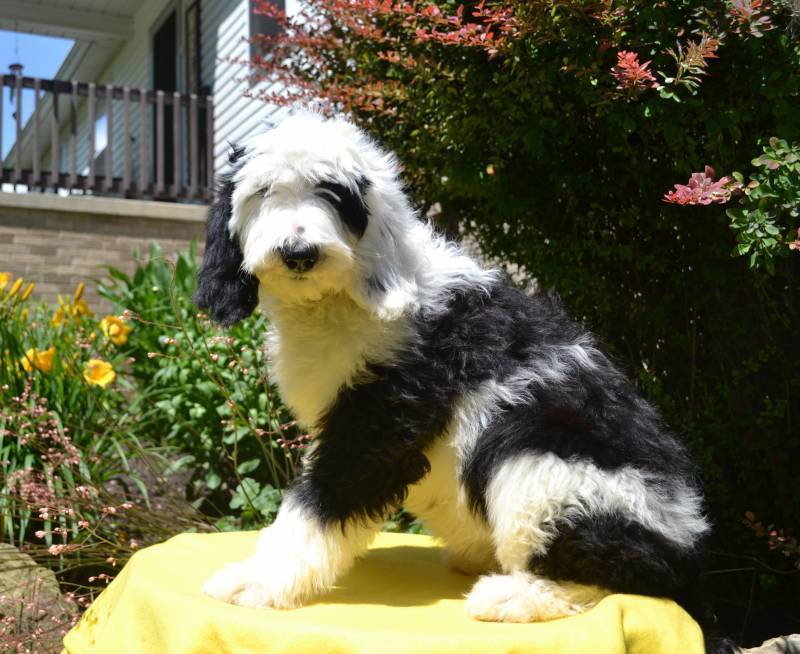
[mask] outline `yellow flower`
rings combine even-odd
[[[8,284],[12,277],[12,274],[9,272],[0,272],[0,290],[4,289]]]
[[[108,315],[100,321],[99,326],[104,335],[115,345],[124,345],[128,339],[128,334],[132,331],[132,327],[128,325],[123,321],[117,317],[112,315]]]
[[[65,323],[66,319],[66,315],[63,306],[59,306],[50,321],[53,327],[59,327]]]
[[[55,352],[55,348],[51,347],[46,350],[42,351],[35,348],[31,348],[26,351],[24,356],[20,362],[25,371],[30,372],[35,369],[45,373],[51,372],[52,362]]]
[[[14,283],[9,291],[8,296],[12,297],[18,292],[21,287],[23,283],[23,279],[22,278],[18,278]]]
[[[20,298],[22,302],[28,299],[35,287],[35,282],[30,282],[23,292]]]
[[[90,317],[94,315],[84,300],[79,299],[71,306],[71,312],[72,316],[76,317],[85,315]]]
[[[101,359],[90,359],[85,365],[83,371],[83,378],[91,385],[97,385],[104,388],[115,381],[116,373],[111,364]]]
[[[85,300],[79,298],[70,302],[69,298],[65,300],[60,294],[58,297],[59,305],[50,321],[52,326],[59,327],[72,318],[77,318],[81,316],[88,316],[92,318],[93,314]],[[78,296],[83,293],[83,287],[81,282],[76,290],[75,296]]]
[[[73,296],[73,300],[76,304],[82,297],[83,293],[85,289],[85,284],[81,281],[77,286]]]

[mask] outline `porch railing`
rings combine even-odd
[[[3,183],[27,186],[29,190],[65,189],[71,192],[151,199],[208,201],[213,191],[213,100],[211,95],[186,94],[81,82],[32,78],[5,74],[0,85],[0,153],[4,152],[2,143],[4,95],[10,92],[15,112],[4,119],[14,121],[16,138],[6,156],[0,179]]]

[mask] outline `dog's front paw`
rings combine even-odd
[[[252,560],[229,564],[212,576],[203,586],[202,590],[207,596],[244,607],[257,608],[269,607],[282,609],[295,608],[301,606],[301,598],[296,596],[279,579],[271,578],[263,566]]]

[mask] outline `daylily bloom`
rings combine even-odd
[[[91,317],[93,313],[89,308],[87,303],[82,299],[78,299],[71,307],[71,313],[73,317],[81,316],[83,315]]]
[[[19,290],[22,286],[23,282],[23,278],[18,278],[14,283],[9,291],[8,296],[13,297]]]
[[[20,298],[22,302],[28,299],[35,287],[35,283],[34,282],[30,282],[23,292]]]
[[[66,313],[64,310],[63,306],[59,306],[56,310],[50,322],[53,327],[59,327],[64,324],[67,318]]]
[[[66,299],[59,295],[59,305],[50,321],[52,326],[59,327],[71,318],[76,318],[82,316],[93,316],[93,313],[86,302],[81,297],[84,288],[82,282],[77,288],[74,296],[72,300]]]
[[[128,339],[128,334],[132,331],[132,327],[116,316],[108,315],[100,321],[99,326],[104,335],[115,345],[124,345]]]
[[[45,373],[49,373],[52,367],[52,362],[55,352],[55,347],[51,347],[42,351],[35,348],[31,348],[26,351],[24,357],[19,361],[26,372],[30,372],[35,369]]]
[[[97,385],[104,388],[115,381],[116,373],[111,364],[101,359],[90,359],[85,365],[83,371],[83,376],[89,385]]]
[[[0,290],[4,289],[8,284],[12,277],[12,274],[9,272],[0,272]]]

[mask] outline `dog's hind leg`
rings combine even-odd
[[[526,622],[545,621],[582,613],[595,605],[609,593],[597,587],[567,582],[555,582],[529,572],[519,571],[506,574],[487,575],[480,578],[467,596],[466,609],[468,615],[476,620],[504,622]]]

